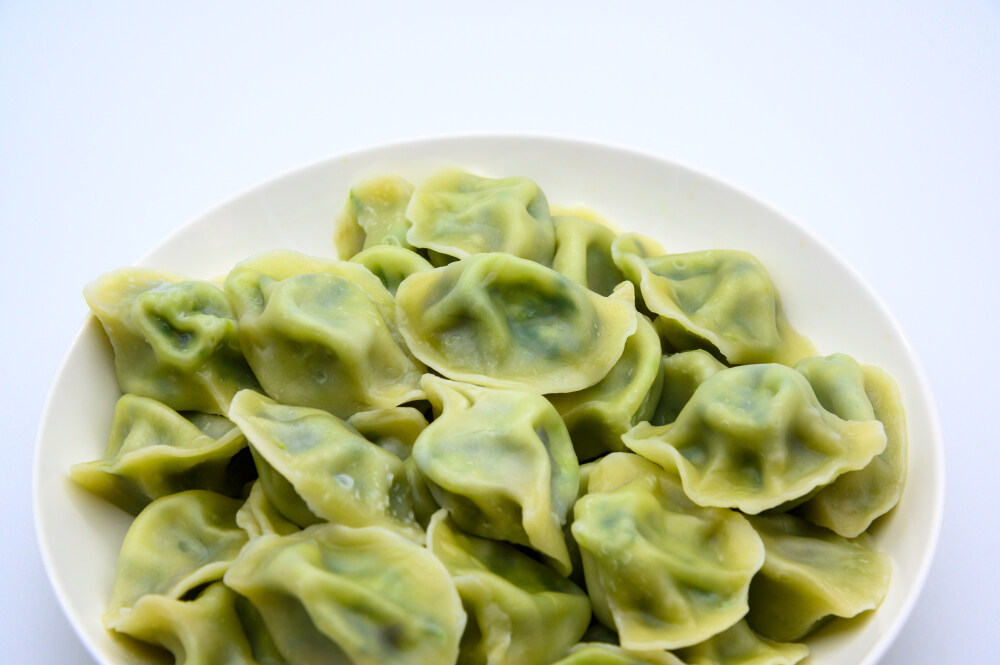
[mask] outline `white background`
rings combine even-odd
[[[0,0],[0,184],[3,424],[0,518],[0,661],[27,663],[91,663],[58,607],[43,572],[31,520],[30,471],[35,432],[49,382],[86,313],[79,289],[97,274],[134,261],[174,228],[224,198],[274,174],[339,151],[397,138],[460,131],[522,131],[607,140],[655,152],[723,176],[792,214],[825,238],[862,273],[895,313],[922,358],[940,407],[946,441],[948,494],[942,540],[925,592],[884,664],[995,662],[1000,608],[996,498],[1000,465],[997,344],[1000,277],[1000,4],[993,2],[638,3],[422,2],[342,3],[272,2],[67,3]]]

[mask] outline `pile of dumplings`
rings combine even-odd
[[[415,187],[398,177],[377,177],[353,188],[333,234],[340,260],[278,250],[236,264],[222,284],[141,268],[125,268],[99,277],[83,294],[111,341],[120,391],[105,456],[71,468],[73,480],[135,516],[123,544],[104,625],[112,632],[165,648],[179,664],[534,665],[792,665],[809,654],[802,640],[824,623],[876,608],[887,593],[892,565],[865,531],[899,500],[906,472],[906,427],[899,391],[888,374],[841,354],[823,356],[789,323],[767,270],[750,254],[729,249],[673,254],[635,233],[618,234],[589,211],[555,216],[539,186],[525,177],[494,179],[446,168]]]

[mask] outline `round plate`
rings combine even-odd
[[[554,206],[588,206],[622,230],[635,230],[657,238],[669,252],[714,248],[750,250],[764,263],[779,288],[790,322],[812,339],[822,354],[844,352],[888,371],[899,382],[907,412],[910,437],[909,466],[905,492],[897,509],[877,522],[873,530],[878,547],[892,556],[895,566],[890,592],[879,610],[826,628],[807,641],[816,663],[824,665],[869,665],[877,661],[902,627],[923,585],[938,538],[944,497],[943,446],[935,405],[919,361],[891,314],[855,271],[801,224],[728,183],[667,160],[620,147],[557,138],[521,136],[454,136],[388,144],[336,156],[258,185],[185,225],[154,248],[139,264],[203,278],[223,277],[235,263],[255,253],[283,247],[334,258],[334,220],[344,204],[350,186],[374,174],[397,173],[414,183],[441,166],[457,166],[497,177],[519,175],[535,179]],[[131,517],[75,486],[68,476],[69,465],[102,457],[107,440],[113,407],[120,394],[115,380],[110,346],[100,325],[93,319],[80,330],[57,375],[41,420],[34,466],[35,519],[44,562],[58,598],[76,631],[98,661],[110,664],[155,662],[149,654],[110,636],[99,623],[112,587],[117,555]]]

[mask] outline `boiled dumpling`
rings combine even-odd
[[[425,259],[414,252],[404,248],[392,245],[377,245],[364,250],[351,258],[350,262],[364,266],[380,280],[390,294],[395,295],[399,285],[405,278],[414,273],[431,270],[433,266]]]
[[[466,617],[453,581],[444,566],[425,548],[381,527],[353,528],[323,523],[288,536],[265,535],[251,541],[227,573],[224,582],[251,601],[262,617],[272,638],[289,665],[385,665],[452,665],[456,660]]]
[[[135,519],[127,531],[119,557],[111,600],[103,623],[110,629],[145,596],[150,594],[178,599],[203,584],[221,579],[248,540],[247,534],[236,524],[235,517],[241,502],[209,491],[189,490],[157,499],[148,505]]]
[[[677,655],[688,665],[795,665],[809,654],[809,648],[801,644],[771,641],[758,635],[751,630],[745,621],[741,620],[731,628],[699,644],[677,650]]]
[[[637,314],[632,304],[631,284],[605,299],[546,267],[505,254],[491,253],[472,256],[435,270],[414,274],[404,280],[396,294],[401,331],[414,355],[435,370],[449,378],[492,387],[506,387],[545,393],[573,392],[591,386],[604,377],[622,355],[626,339],[636,331]]]
[[[155,399],[178,411],[189,410],[225,415],[230,399],[242,388],[258,388],[257,381],[242,353],[237,336],[236,317],[222,289],[216,284],[190,280],[178,275],[141,268],[123,268],[97,278],[84,289],[84,296],[91,310],[101,322],[114,348],[116,373],[121,391]]]
[[[845,537],[856,537],[867,529],[873,520],[891,510],[900,499],[905,478],[907,451],[907,431],[901,396],[894,380],[886,372],[871,366],[861,366],[849,356],[837,354],[824,358],[805,359],[796,365],[796,369],[806,376],[824,407],[844,419],[853,420],[877,419],[885,427],[887,442],[885,449],[863,469],[843,474],[797,509],[798,514]]]
[[[725,369],[725,365],[703,349],[663,355],[661,362],[661,367],[663,374],[663,387],[649,422],[656,426],[669,424],[675,421],[683,408],[691,398],[698,387],[710,377]]]
[[[422,397],[417,385],[424,367],[412,357],[396,330],[393,298],[377,278],[361,265],[315,258],[288,250],[260,255],[238,264],[226,278],[225,289],[239,318],[239,340],[265,392],[284,404],[321,408],[345,419],[359,410],[391,407]]]
[[[402,462],[399,458],[365,439],[342,420],[322,410],[281,405],[253,391],[243,391],[233,399],[230,417],[246,435],[258,465],[259,479],[268,498],[286,518],[302,527],[325,520],[356,527],[378,525],[396,530],[415,540],[422,540],[422,531],[414,520],[411,496]]]
[[[732,250],[711,250],[679,254],[666,254],[652,241],[631,232],[618,238],[613,247],[615,263],[637,287],[646,306],[659,316],[654,321],[662,337],[677,350],[704,348],[721,353],[730,364],[778,362],[789,364],[814,353],[811,343],[792,328],[784,315],[777,289],[761,263],[749,253]]]
[[[603,643],[582,643],[575,646],[570,650],[569,654],[552,665],[686,665],[670,652],[662,650],[645,651],[641,652],[626,650],[616,645]]]
[[[458,663],[462,665],[547,665],[578,641],[590,622],[590,601],[580,588],[548,567],[536,561],[509,544],[465,534],[456,527],[445,510],[441,510],[432,518],[428,533],[428,548],[445,566],[453,578],[468,616],[468,621],[461,645]]]
[[[611,453],[595,465],[586,494],[575,505],[572,532],[581,550],[588,591],[598,620],[617,631],[622,647],[633,650],[671,649],[696,644],[732,626],[746,614],[749,583],[764,561],[764,545],[744,517],[733,511],[697,506],[686,497],[678,479],[645,459],[630,453]]]
[[[412,451],[417,464],[438,504],[447,509],[460,527],[470,534],[512,542],[529,547],[543,554],[561,574],[570,573],[570,562],[562,528],[578,490],[578,463],[566,428],[555,409],[541,395],[513,390],[484,388],[427,375],[421,382],[438,416],[419,436]]]
[[[457,169],[444,169],[427,178],[414,192],[406,212],[406,217],[412,224],[406,239],[411,245],[458,258],[486,252],[503,252],[548,265],[552,259],[554,248],[554,232],[546,198],[537,185],[527,178],[517,177],[498,179],[485,178]]]
[[[734,508],[754,514],[804,496],[845,472],[862,468],[884,449],[887,440],[882,424],[876,421],[845,421],[822,408],[809,384],[801,374],[781,364],[741,366],[720,371],[701,384],[673,423],[659,427],[642,422],[622,437],[627,447],[669,470],[676,468],[691,499],[700,505]]]
[[[405,239],[411,224],[406,218],[405,212],[413,192],[413,186],[400,176],[382,176],[370,179],[352,187],[344,209],[337,221],[335,241],[340,259],[348,260],[363,250],[378,246],[394,246],[407,249],[413,248]]]
[[[166,405],[152,399],[128,394],[122,396],[116,404],[108,443],[103,459],[71,466],[71,477],[82,486],[130,513],[137,514],[154,499],[188,489],[206,489],[238,497],[244,484],[252,479],[249,456],[242,465],[236,455],[246,455],[246,439],[232,423],[222,417],[199,413],[192,422]]]
[[[751,585],[748,623],[757,633],[774,640],[793,641],[805,637],[830,616],[852,617],[864,611],[876,608],[886,595],[892,572],[891,561],[887,556],[874,550],[867,534],[851,541],[789,515],[751,516],[750,521],[764,542],[766,557],[762,569]]]

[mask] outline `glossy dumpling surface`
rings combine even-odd
[[[485,178],[457,169],[444,169],[428,177],[415,191],[405,214],[412,226],[406,238],[410,244],[456,258],[487,252],[503,252],[547,265],[551,262],[554,250],[554,231],[546,198],[537,185],[527,178],[517,177],[498,179]]]
[[[588,590],[597,618],[618,633],[622,647],[633,650],[671,649],[696,644],[732,626],[746,614],[749,582],[763,563],[764,551],[761,541],[744,517],[733,511],[697,506],[686,497],[678,479],[645,459],[631,453],[611,453],[594,466],[587,493],[575,505],[572,533],[581,551]]]
[[[301,526],[325,520],[351,526],[381,525],[420,540],[423,532],[414,521],[411,499],[402,460],[365,439],[338,417],[318,409],[282,405],[253,391],[244,391],[233,400],[230,417],[246,435],[256,459],[265,464],[259,464],[260,480],[270,501],[290,520]]]
[[[405,278],[412,274],[433,269],[432,265],[424,258],[412,251],[398,246],[390,245],[377,245],[364,250],[351,258],[350,262],[364,266],[377,277],[391,294],[395,295],[399,285]]]
[[[710,250],[680,254],[666,254],[652,241],[632,233],[619,237],[613,246],[615,262],[637,287],[646,306],[657,315],[657,330],[677,350],[704,348],[716,350],[731,364],[778,362],[789,364],[814,353],[811,343],[792,328],[784,314],[776,287],[760,262],[752,254],[731,250]]]
[[[864,611],[876,608],[885,597],[892,574],[892,564],[887,556],[873,549],[871,539],[865,535],[852,541],[789,515],[753,516],[751,522],[763,541],[766,549],[765,563],[750,589],[749,625],[758,633],[773,640],[792,641],[803,638],[830,616],[852,617]]]
[[[246,440],[233,424],[218,416],[205,416],[197,422],[211,422],[204,432],[193,422],[167,406],[153,399],[128,394],[122,396],[116,404],[106,451],[102,459],[75,465],[71,468],[71,476],[76,482],[131,514],[137,514],[154,499],[188,489],[206,489],[232,496],[238,496],[244,483],[251,479],[243,465],[232,459],[246,447]]]
[[[362,266],[353,263],[327,260],[287,251],[259,255],[237,265],[226,278],[225,289],[239,318],[239,341],[265,392],[284,404],[320,408],[345,418],[360,410],[393,407],[421,396],[416,386],[424,367],[410,355],[396,329],[393,298],[379,280]]]
[[[468,615],[468,621],[458,662],[462,664],[509,665],[548,665],[579,640],[586,629],[591,617],[590,601],[580,588],[548,567],[534,560],[507,543],[468,535],[459,530],[443,509],[433,516],[428,532],[428,548],[445,566],[453,578]]]
[[[101,276],[84,289],[84,296],[91,310],[100,321],[108,335],[115,352],[115,367],[119,385],[123,393],[131,393],[155,399],[179,411],[192,410],[225,415],[230,400],[240,389],[258,387],[257,381],[243,356],[237,336],[236,317],[224,293],[218,285],[207,282],[188,280],[182,276],[141,268],[124,268]]]
[[[561,528],[578,492],[578,462],[566,429],[557,412],[542,396],[522,391],[484,388],[426,375],[422,384],[438,415],[417,439],[412,453],[438,504],[447,509],[457,524],[470,534],[507,541],[530,547],[546,556],[561,573],[568,574],[571,564]]]
[[[696,389],[710,377],[725,369],[726,365],[704,350],[691,350],[662,356],[661,369],[663,373],[663,387],[648,422],[656,426],[668,424],[675,421],[683,408],[692,397]]]
[[[899,501],[905,480],[907,457],[907,426],[899,389],[892,377],[876,367],[860,365],[848,356],[837,354],[824,358],[811,358],[797,363],[796,368],[805,375],[813,386],[821,403],[830,411],[845,419],[856,420],[875,418],[883,424],[887,438],[886,449],[861,470],[845,473],[818,492],[797,510],[798,514],[845,537],[853,538],[864,532],[875,519],[891,510]]]
[[[668,469],[677,468],[689,497],[700,505],[736,508],[752,515],[805,495],[847,471],[862,468],[884,449],[887,440],[882,424],[876,421],[845,421],[823,409],[806,379],[793,369],[775,364],[741,366],[720,371],[701,384],[673,423],[657,427],[642,422],[622,437],[627,447]]]
[[[259,612],[277,646],[290,665],[317,665],[349,663],[356,665],[450,665],[455,662],[466,619],[456,587],[444,566],[426,549],[390,531],[377,527],[354,528],[324,523],[287,536],[268,535],[256,539],[248,545],[226,575],[224,582],[249,600]]]
[[[493,253],[472,256],[441,268],[412,275],[401,284],[396,296],[401,330],[414,355],[435,370],[449,378],[492,387],[506,387],[545,393],[560,393],[580,390],[598,382],[621,357],[626,339],[636,331],[637,314],[632,304],[632,292],[624,287],[608,298],[599,296],[547,267],[505,254]]]

